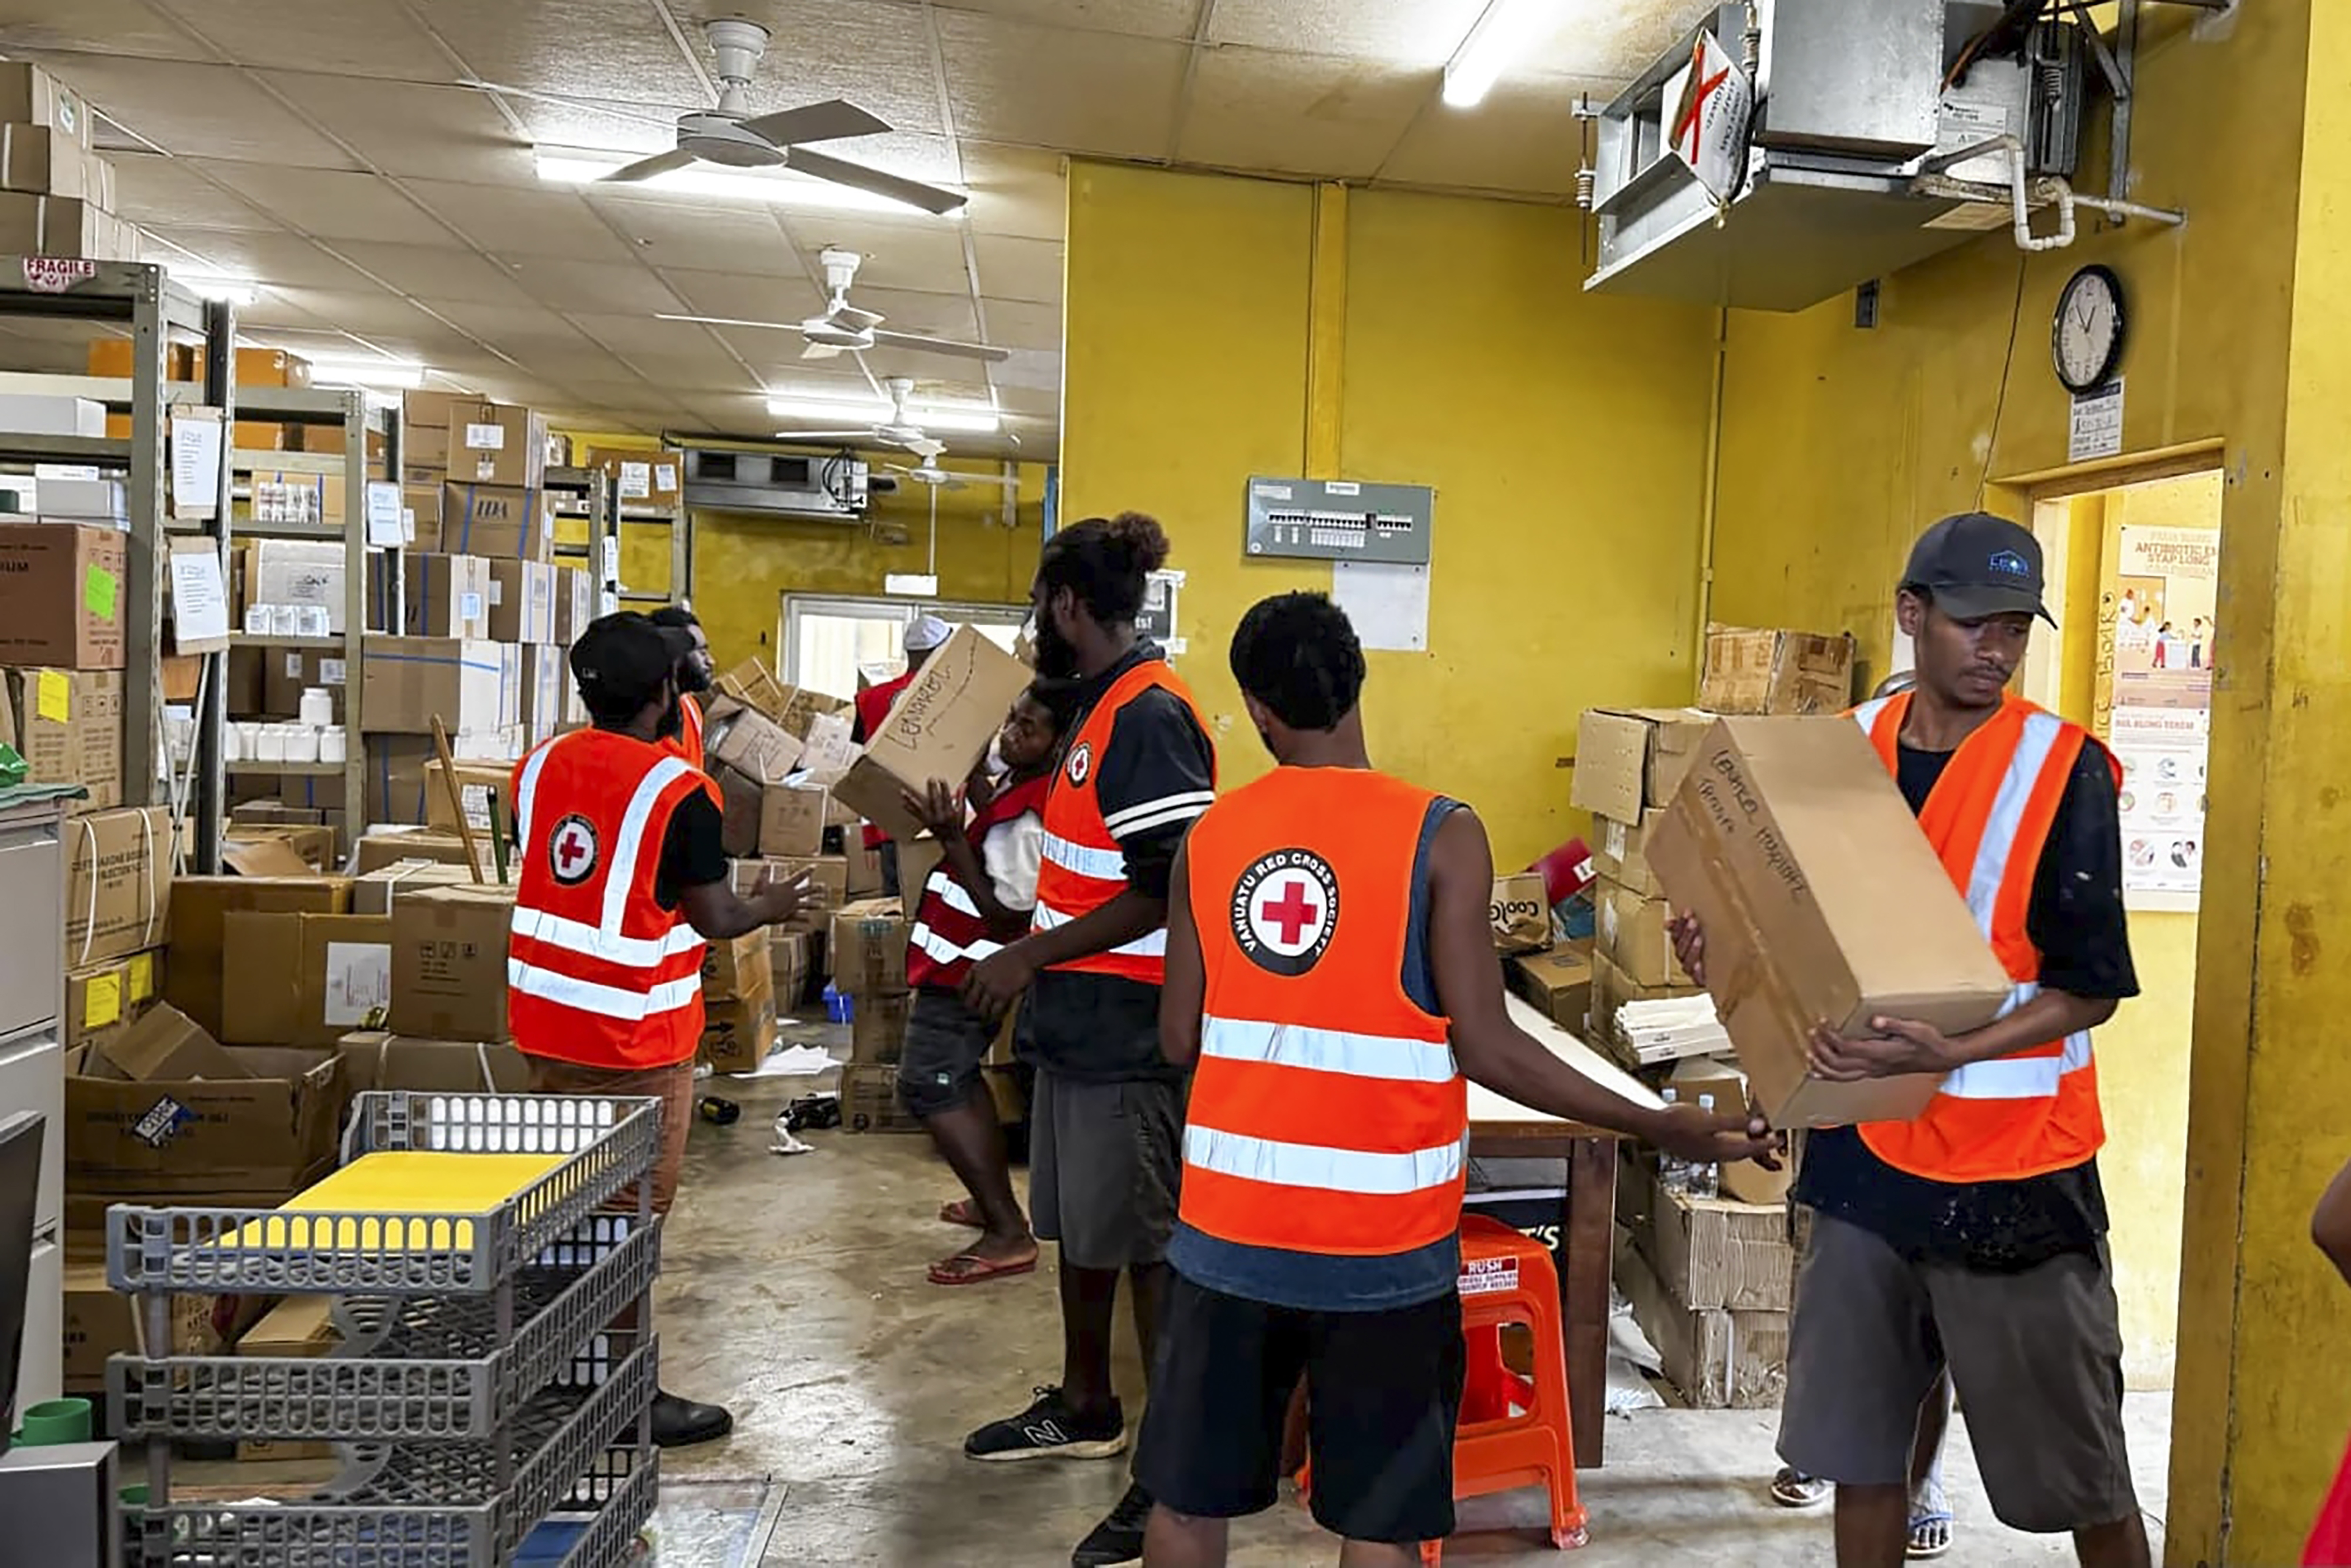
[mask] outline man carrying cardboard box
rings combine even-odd
[[[938,616],[925,613],[907,623],[902,643],[907,667],[901,674],[857,692],[854,699],[852,740],[861,746],[879,732],[898,695],[904,692],[934,653],[946,642],[953,629]],[[883,891],[893,897],[901,895],[897,845],[880,827],[869,822],[862,829],[864,846],[881,856]]]
[[[1169,545],[1156,520],[1134,513],[1074,523],[1045,544],[1032,588],[1038,675],[1077,684],[1069,738],[1045,807],[1043,859],[1031,934],[977,963],[965,983],[965,998],[986,1016],[998,1017],[1026,990],[1022,1051],[1039,1067],[1031,1120],[1031,1202],[1037,1235],[1058,1242],[1064,1349],[1063,1378],[1024,1411],[971,1433],[965,1450],[973,1458],[1111,1458],[1126,1448],[1127,1430],[1111,1377],[1111,1344],[1120,1271],[1130,1275],[1144,1364],[1150,1366],[1176,1207],[1185,1074],[1162,1053],[1158,1024],[1170,876],[1182,837],[1215,798],[1215,747],[1187,688],[1135,626],[1150,573],[1165,563]],[[1079,1567],[1131,1561],[1139,1553],[1151,1499],[1137,1483],[1072,1555]]]
[[[1711,1163],[1769,1155],[1774,1138],[1760,1122],[1683,1107],[1643,1109],[1604,1088],[1511,1023],[1491,940],[1492,855],[1482,823],[1466,806],[1372,769],[1359,705],[1364,658],[1346,615],[1322,594],[1292,593],[1261,601],[1242,619],[1229,657],[1250,718],[1280,767],[1209,807],[1176,855],[1160,1032],[1169,1059],[1197,1065],[1185,1134],[1181,1215],[1172,1242],[1162,1357],[1136,1458],[1139,1480],[1154,1498],[1144,1561],[1162,1568],[1211,1568],[1224,1563],[1229,1521],[1273,1505],[1285,1410],[1302,1374],[1308,1385],[1315,1518],[1346,1542],[1341,1561],[1357,1568],[1409,1568],[1454,1529],[1453,1448],[1464,1372],[1458,1248],[1468,1130],[1467,1076],[1545,1113],[1655,1138],[1674,1153]]]
[[[692,645],[684,633],[625,611],[596,621],[571,647],[570,664],[594,725],[540,745],[516,768],[512,787],[519,869],[508,957],[508,1022],[515,1044],[529,1057],[534,1092],[659,1098],[663,1148],[652,1176],[653,1210],[666,1214],[674,1193],[693,1112],[695,1061],[705,1022],[700,973],[705,939],[725,940],[794,918],[806,882],[766,880],[747,900],[734,894],[715,789],[708,779],[660,745],[679,732],[676,667]],[[653,1436],[664,1447],[709,1441],[732,1430],[728,1411],[660,1392],[653,1404]]]
[[[662,744],[698,770],[705,770],[704,696],[712,690],[716,672],[709,644],[696,615],[684,605],[665,605],[651,612],[649,618],[656,626],[684,633],[691,642],[687,652],[678,662],[675,676],[679,695],[680,733]]]
[[[2085,1565],[2144,1566],[2150,1556],[2125,1452],[2118,1313],[2106,1244],[2107,1214],[2094,1157],[2104,1139],[2089,1032],[2137,990],[2122,900],[2116,763],[2086,732],[2005,693],[2044,609],[2043,552],[2030,530],[1984,514],[1939,521],[1918,540],[1896,596],[1898,622],[1916,648],[1916,689],[1864,704],[1855,713],[2016,987],[1997,1021],[1955,1039],[1917,1020],[1880,1017],[1865,1039],[1814,1031],[1812,1071],[1835,1082],[1919,1075],[1942,1082],[1917,1120],[1813,1132],[1793,1197],[1818,1214],[1795,1296],[1780,1454],[1796,1470],[1834,1482],[1839,1568],[1883,1568],[1903,1562],[1910,1514],[1907,1473],[1921,1401],[1947,1366],[1959,1391],[1994,1513],[2020,1531],[2071,1533]],[[1704,936],[1686,918],[1675,929],[1684,967],[1704,977]]]

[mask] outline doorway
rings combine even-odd
[[[789,684],[838,696],[854,694],[863,685],[893,677],[904,669],[903,641],[907,624],[921,614],[935,614],[952,624],[969,624],[1009,653],[1029,610],[1027,605],[956,603],[881,597],[830,596],[788,593],[782,599],[778,643],[782,651],[781,678]]]

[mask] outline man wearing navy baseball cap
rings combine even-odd
[[[2150,1557],[2123,1442],[2121,1336],[2095,1155],[2104,1140],[2091,1032],[2137,990],[2122,900],[2117,764],[2080,727],[2008,693],[2037,622],[2048,622],[2043,550],[2029,529],[1980,512],[1942,519],[1919,538],[1895,594],[1898,624],[1915,648],[1916,687],[1873,699],[1854,712],[2013,984],[2009,1005],[1993,1023],[1956,1037],[1903,1017],[1877,1017],[1858,1039],[1817,1028],[1811,1044],[1813,1071],[1832,1082],[1922,1074],[1939,1090],[1917,1119],[1813,1132],[1792,1197],[1817,1215],[1795,1293],[1780,1454],[1792,1470],[1834,1483],[1839,1568],[1889,1568],[1902,1562],[1921,1521],[1907,1472],[1922,1399],[1947,1370],[1957,1386],[1992,1510],[2012,1529],[2073,1535],[2079,1561],[2095,1568],[2145,1568]],[[1703,976],[1704,934],[1680,918],[1674,936],[1686,967]],[[1949,1508],[1925,1498],[1929,1550],[1948,1543]]]

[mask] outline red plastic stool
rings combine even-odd
[[[1491,1218],[1465,1214],[1460,1234],[1466,1379],[1454,1453],[1456,1500],[1531,1486],[1545,1486],[1551,1504],[1551,1538],[1555,1549],[1567,1550],[1586,1544],[1586,1515],[1577,1496],[1564,1358],[1564,1338],[1556,1271],[1543,1245]],[[1532,1333],[1534,1376],[1531,1379],[1511,1372],[1501,1358],[1500,1330],[1510,1324],[1524,1325]],[[1423,1564],[1436,1568],[1442,1557],[1441,1541],[1422,1543]],[[1311,1463],[1296,1477],[1301,1502],[1311,1497]]]

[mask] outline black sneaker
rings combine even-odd
[[[1123,1452],[1127,1441],[1120,1403],[1113,1397],[1102,1416],[1082,1416],[1066,1402],[1059,1386],[1038,1386],[1036,1401],[1019,1415],[983,1426],[966,1438],[966,1456],[985,1461],[1017,1461],[1041,1458],[1108,1458]]]
[[[1140,1481],[1133,1482],[1123,1498],[1074,1551],[1071,1559],[1072,1568],[1101,1568],[1138,1561],[1143,1557],[1145,1531],[1155,1500]]]

